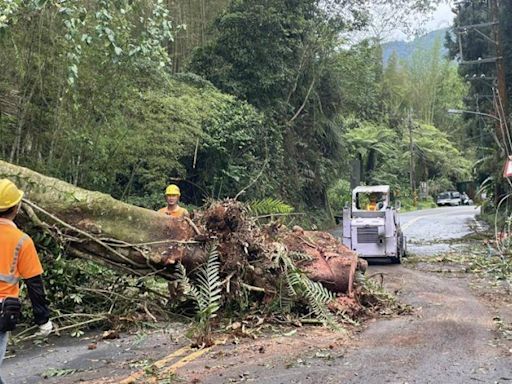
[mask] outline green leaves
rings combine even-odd
[[[22,6],[23,2],[22,0],[2,0],[0,3],[0,30],[7,28],[11,25],[16,24],[18,17],[21,17],[20,7]],[[37,1],[30,1],[33,3],[37,4]]]
[[[216,312],[220,309],[222,287],[220,279],[220,265],[219,256],[216,245],[211,245],[207,252],[208,256],[207,261],[203,266],[193,273],[192,278],[189,277],[186,270],[182,264],[178,264],[175,276],[180,287],[182,288],[184,295],[193,299],[197,306],[197,318],[199,323],[205,323],[216,316]]]
[[[290,255],[288,255],[284,249],[276,257],[275,262],[279,263],[283,267],[289,296],[295,300],[300,299],[305,299],[309,307],[316,318],[335,330],[340,330],[340,326],[335,317],[330,311],[327,306],[335,297],[334,293],[330,291],[321,284],[311,280],[301,271],[296,267]],[[285,298],[285,302],[290,300]]]
[[[211,320],[216,317],[222,303],[222,284],[220,278],[220,266],[219,255],[216,244],[209,244],[207,251],[207,262],[196,270],[191,272],[189,277],[185,268],[181,263],[177,264],[175,275],[177,284],[181,289],[184,296],[193,300],[197,308],[196,315],[196,323],[193,328],[196,328],[197,344],[211,344],[210,325]]]
[[[53,377],[62,377],[72,375],[81,371],[77,369],[65,369],[49,368],[41,374],[42,378],[47,379]]]
[[[266,198],[261,200],[254,200],[250,202],[248,206],[251,213],[256,216],[274,214],[285,214],[292,213],[295,209],[291,206],[278,199],[272,198]]]
[[[367,167],[370,172],[376,168],[375,154],[378,154],[383,161],[393,158],[394,153],[400,153],[397,149],[396,144],[398,140],[398,136],[396,132],[383,124],[379,124],[367,121],[347,120],[348,125],[348,129],[344,136],[345,140],[350,144],[353,151],[360,154],[364,160],[368,163]]]
[[[208,259],[206,264],[196,273],[198,291],[197,300],[199,308],[199,317],[207,319],[213,318],[220,307],[221,298],[222,298],[221,294],[220,267],[219,255],[216,246],[212,245],[208,252]]]
[[[353,152],[360,154],[363,161],[363,165],[368,172],[366,179],[368,183],[383,184],[389,184],[396,188],[407,183],[411,153],[410,148],[410,142],[411,138],[406,123],[402,124],[399,130],[389,128],[383,123],[379,124],[372,122],[346,119],[345,123],[347,131],[344,135],[345,140],[351,145]],[[455,180],[466,180],[471,177],[472,161],[461,152],[447,134],[432,125],[421,123],[413,122],[412,136],[413,156],[417,168],[423,172],[422,177],[428,180],[446,177]]]
[[[455,146],[448,138],[448,136],[435,127],[427,124],[420,124],[413,132],[415,153],[419,157],[419,161],[426,163],[434,169],[436,169],[439,176],[446,176],[461,180],[467,180],[471,174],[472,163],[470,159],[465,158]],[[403,145],[406,148],[408,144],[405,138]],[[405,156],[409,156],[411,152],[405,151]]]

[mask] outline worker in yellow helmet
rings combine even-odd
[[[188,217],[189,215],[188,211],[184,208],[179,206],[178,203],[180,199],[181,193],[179,188],[177,185],[171,184],[166,188],[165,195],[167,206],[161,209],[157,212],[165,214],[171,217],[176,218]]]
[[[8,338],[8,332],[14,330],[21,311],[21,306],[19,298],[19,279],[24,280],[32,306],[35,323],[39,326],[38,335],[44,337],[49,335],[53,327],[52,323],[49,319],[49,315],[42,277],[43,270],[32,239],[26,234],[19,230],[13,221],[19,211],[24,193],[18,189],[15,184],[7,179],[0,179],[0,186],[0,365],[5,355]]]
[[[368,204],[367,205],[366,210],[371,211],[377,211],[378,209],[378,201],[377,203],[378,198],[377,194],[373,193],[371,193],[369,199],[370,200]]]

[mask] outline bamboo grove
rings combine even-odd
[[[379,6],[402,14],[428,12],[437,1],[375,0],[371,2],[302,0],[132,1],[0,1],[0,158],[92,190],[104,192],[125,201],[153,209],[161,204],[163,186],[172,181],[181,184],[185,204],[202,205],[205,199],[233,196],[247,186],[243,200],[276,198],[308,213],[307,222],[331,223],[333,211],[341,206],[355,158],[358,162],[363,183],[389,183],[405,200],[420,182],[429,182],[432,193],[470,179],[475,150],[458,128],[464,120],[445,114],[446,108],[461,106],[467,88],[454,63],[443,57],[441,40],[426,51],[418,49],[411,60],[393,56],[386,64],[382,60],[382,40],[368,32],[373,21],[368,16],[368,6]],[[352,38],[356,33],[363,33],[365,38]],[[415,173],[411,176],[411,157]]]

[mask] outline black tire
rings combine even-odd
[[[401,264],[401,258],[405,256],[405,252],[404,239],[403,233],[400,233],[398,236],[397,252],[397,256],[395,257],[391,257],[390,259],[392,264]]]
[[[407,249],[407,245],[406,241],[407,241],[406,237],[401,232],[401,257],[403,258],[408,256]]]

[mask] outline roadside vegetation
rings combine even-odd
[[[452,137],[460,119],[446,115],[446,109],[460,104],[465,87],[452,63],[440,57],[440,41],[430,52],[417,51],[410,62],[403,62],[394,55],[383,66],[380,41],[372,36],[354,43],[351,32],[365,30],[370,22],[362,16],[366,6],[353,1],[342,5],[307,0],[294,4],[279,0],[269,7],[258,1],[215,1],[205,13],[200,13],[200,2],[93,2],[61,3],[50,1],[7,2],[1,17],[0,34],[1,158],[89,189],[106,192],[120,199],[150,208],[160,207],[163,187],[172,180],[181,184],[184,203],[200,207],[206,198],[222,198],[235,195],[259,175],[258,181],[247,190],[244,199],[278,198],[295,207],[298,212],[307,211],[305,223],[326,226],[332,225],[333,206],[338,210],[340,197],[328,192],[342,180],[348,180],[353,161],[357,159],[362,183],[389,183],[405,198],[410,192],[410,172],[414,172],[413,182],[429,181],[435,191],[438,185],[446,187],[469,177],[472,151]],[[404,13],[424,10],[425,2],[394,1],[392,6]],[[411,113],[412,145],[408,117]]]
[[[465,74],[452,60],[457,54],[449,40],[450,58],[441,57],[441,40],[428,50],[418,49],[408,61],[393,54],[385,64],[382,60],[382,35],[373,33],[367,7],[378,5],[399,13],[405,21],[411,12],[427,12],[437,1],[361,1],[212,0],[206,12],[203,1],[10,1],[0,1],[0,158],[87,189],[107,193],[122,201],[153,209],[162,206],[164,186],[172,182],[181,185],[183,200],[190,208],[204,206],[207,201],[237,196],[252,209],[254,216],[269,214],[291,215],[287,224],[316,228],[328,227],[350,197],[350,177],[363,184],[389,184],[405,209],[433,205],[430,199],[417,203],[419,185],[426,182],[431,196],[472,180],[476,169],[478,179],[496,204],[508,189],[498,176],[499,145],[495,145],[490,127],[481,127],[477,120],[446,114],[449,108],[468,108],[467,95],[474,96],[477,90],[463,79]],[[32,231],[44,259],[51,302],[56,304],[56,317],[64,319],[71,328],[98,322],[112,324],[119,319],[136,324],[168,317],[176,308],[167,308],[166,287],[157,278],[143,279],[122,275],[93,261],[71,259],[64,244],[36,231]],[[201,283],[209,283],[208,295],[182,274],[180,280],[197,317],[198,334],[206,335],[218,309],[215,250],[196,278]],[[285,281],[295,292],[302,314],[313,314],[323,323],[331,322],[325,311],[330,298],[296,274]],[[368,288],[377,304],[389,302],[373,285]],[[257,202],[269,205],[274,198],[274,209],[257,209]],[[284,258],[278,268],[291,267]],[[511,22],[503,15],[505,29]],[[361,32],[365,38],[352,37]]]

